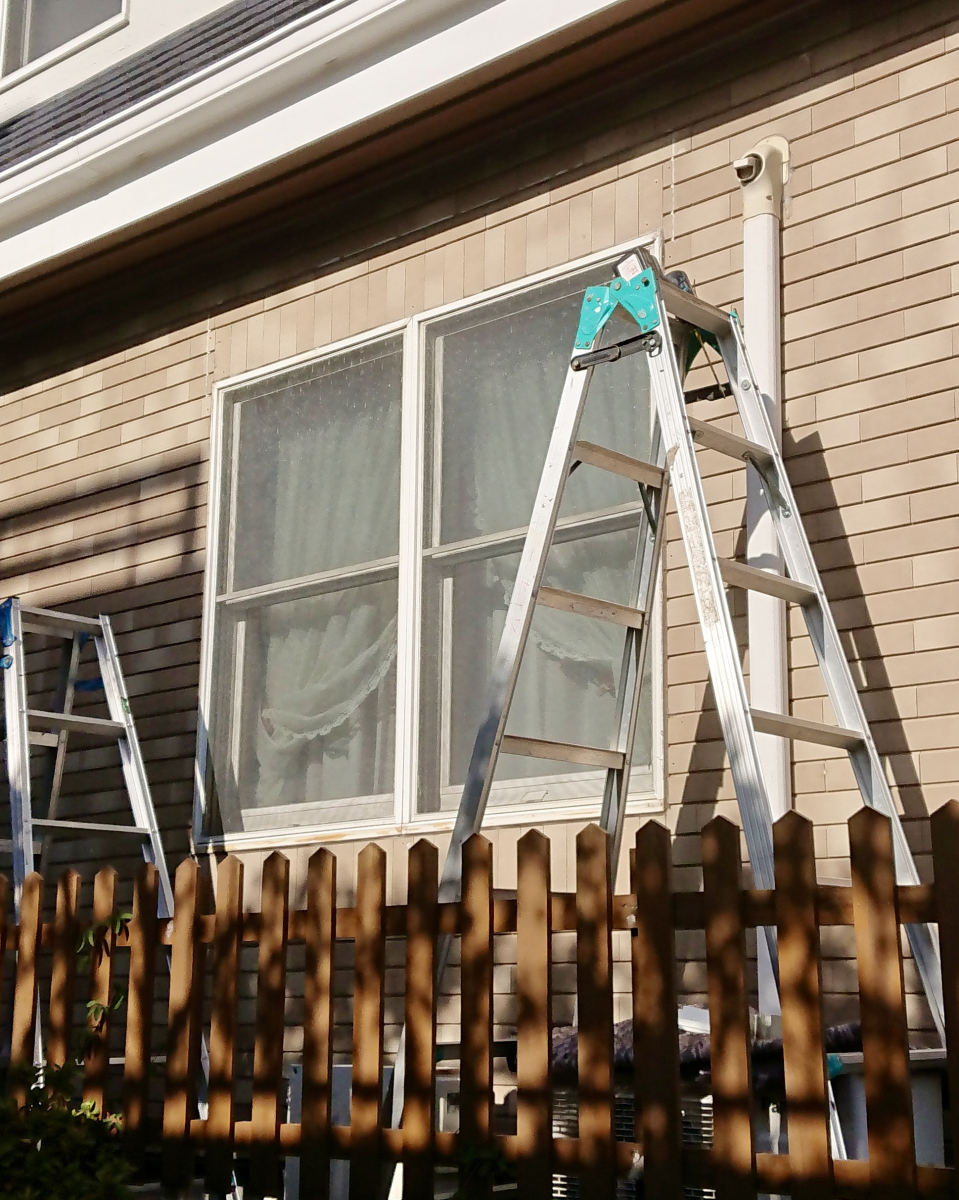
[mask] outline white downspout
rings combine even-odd
[[[769,136],[734,164],[743,195],[743,274],[744,326],[747,348],[777,441],[782,438],[781,345],[781,228],[783,185],[788,177],[789,149],[785,139]],[[785,602],[751,590],[748,594],[748,632],[751,704],[757,709],[788,714],[787,634]],[[749,468],[747,486],[747,563],[756,567],[782,574],[783,566],[774,529],[762,495],[761,479]],[[789,740],[760,732],[757,741],[774,820],[792,808]],[[778,992],[764,953],[760,958],[760,1009],[765,1012],[779,1012]]]

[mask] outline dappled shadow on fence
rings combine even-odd
[[[75,1044],[73,993],[82,967],[99,1008],[89,1010],[84,1097],[106,1107],[109,1047],[122,1045],[124,1138],[136,1160],[159,1153],[164,1184],[175,1193],[201,1171],[212,1194],[229,1192],[234,1171],[241,1171],[252,1196],[280,1195],[283,1158],[300,1157],[299,1200],[328,1197],[331,1160],[350,1160],[350,1200],[377,1196],[390,1163],[405,1164],[404,1197],[433,1197],[436,1167],[458,1168],[463,1195],[489,1196],[494,1164],[515,1178],[522,1197],[551,1197],[555,1173],[578,1176],[582,1194],[613,1198],[627,1174],[644,1176],[647,1195],[678,1196],[688,1187],[714,1187],[722,1198],[786,1192],[795,1197],[945,1195],[955,1188],[954,1168],[916,1165],[900,926],[938,921],[942,946],[949,1077],[959,1096],[959,803],[951,802],[932,818],[936,884],[896,886],[890,822],[866,809],[849,821],[852,885],[818,886],[811,823],[792,812],[774,826],[776,890],[742,888],[739,828],[717,817],[703,829],[704,890],[693,894],[672,891],[670,835],[654,821],[640,828],[632,856],[630,894],[611,894],[606,835],[590,825],[577,838],[576,893],[551,892],[548,839],[533,830],[519,841],[516,897],[494,898],[491,846],[477,834],[465,846],[463,900],[437,904],[437,849],[423,840],[409,850],[407,905],[386,905],[386,855],[373,844],[360,854],[356,906],[336,909],[336,856],[320,849],[309,862],[306,910],[290,910],[288,860],[276,853],[264,865],[260,913],[242,912],[243,864],[228,856],[218,866],[215,911],[208,914],[200,868],[189,859],[177,870],[174,918],[158,920],[155,870],[141,869],[130,919],[116,919],[116,873],[106,867],[97,875],[92,921],[79,920],[77,877],[67,872],[59,883],[55,921],[42,924],[43,881],[35,874],[25,882],[20,925],[2,925],[3,966],[16,974],[11,1060],[31,1061],[40,952],[53,953],[50,1000],[42,1014],[46,1057],[54,1064]],[[826,925],[853,925],[856,938],[869,1161],[833,1161],[819,932]],[[782,1106],[788,1119],[788,1147],[780,1154],[758,1152],[753,1082],[758,1052],[746,989],[746,930],[761,925],[778,930],[782,1031]],[[705,931],[710,1035],[706,1060],[713,1110],[712,1146],[684,1145],[674,934],[689,928]],[[437,943],[446,934],[459,939],[461,1024],[458,1131],[436,1127]],[[517,935],[516,998],[515,1126],[498,1121],[493,1069],[494,938]],[[386,940],[405,941],[405,1109],[402,1127],[394,1130],[383,1107]],[[350,1123],[333,1122],[334,989],[333,961],[337,939],[354,943]],[[551,1022],[551,937],[561,931],[575,932],[579,1023],[560,1058]],[[301,1114],[291,1121],[285,1099],[284,1012],[292,949],[303,965],[304,995]],[[245,942],[257,947],[251,1106],[245,1120],[238,1099],[238,1031],[242,1023],[241,950]],[[613,1025],[613,931],[631,932],[631,1019]],[[167,954],[170,973],[164,1055],[152,1054],[151,1021]],[[575,1090],[576,1136],[557,1136],[553,1110],[559,1084]],[[616,1095],[635,1099],[632,1133],[616,1128]],[[163,1083],[162,1105],[151,1110],[148,1088],[151,1069]],[[114,1006],[114,976],[125,961],[126,1004]],[[87,929],[93,952],[81,964],[76,945]],[[208,1043],[208,1088],[201,1083],[201,1041]]]

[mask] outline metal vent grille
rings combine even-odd
[[[711,1095],[699,1096],[690,1095],[681,1099],[682,1138],[684,1143],[709,1147],[713,1146],[713,1107]],[[715,1189],[686,1186],[684,1190],[684,1200],[715,1200],[716,1194]]]
[[[687,1095],[681,1101],[682,1137],[684,1143],[711,1147],[713,1143],[713,1109],[711,1096]],[[554,1092],[553,1137],[574,1138],[578,1135],[577,1093],[575,1089],[563,1088]],[[616,1140],[630,1142],[634,1140],[634,1103],[631,1091],[616,1093],[614,1116]],[[579,1179],[563,1174],[553,1174],[552,1200],[580,1200]],[[716,1192],[709,1188],[685,1187],[683,1200],[715,1200]],[[636,1182],[621,1179],[617,1185],[617,1200],[636,1200]]]
[[[575,1138],[578,1134],[577,1090],[564,1088],[554,1091],[553,1132],[554,1137]],[[623,1092],[615,1095],[614,1122],[614,1135],[617,1141],[634,1142],[634,1106],[632,1092]],[[579,1182],[576,1177],[563,1174],[553,1174],[552,1200],[579,1200],[580,1195]],[[618,1180],[616,1194],[617,1200],[636,1200],[636,1183],[630,1180]]]

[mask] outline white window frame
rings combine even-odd
[[[437,319],[589,269],[641,246],[661,260],[662,234],[655,232],[511,282],[217,382],[212,397],[207,560],[204,585],[194,799],[194,844],[201,850],[265,849],[348,839],[443,833],[452,829],[456,810],[420,814],[416,810],[419,776],[422,576],[425,549],[423,534],[424,470],[427,440],[425,350],[427,327]],[[208,721],[213,689],[213,638],[221,536],[220,521],[225,467],[224,446],[225,410],[231,390],[399,333],[403,334],[398,565],[398,626],[393,819],[287,826],[274,829],[212,834],[205,831],[206,787],[209,752]],[[629,795],[626,815],[662,813],[665,807],[665,688],[662,599],[660,586],[653,611],[652,791]],[[489,805],[484,823],[489,828],[599,819],[599,801],[579,799],[507,806]]]
[[[0,76],[0,94],[28,78],[39,73],[123,28],[129,24],[131,0],[122,0],[121,11],[34,60]],[[11,8],[17,0],[0,0],[0,72],[6,62]]]

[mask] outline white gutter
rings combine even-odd
[[[789,147],[781,137],[769,137],[733,164],[743,188],[743,271],[744,329],[747,348],[777,442],[782,443],[781,340],[781,226],[783,186],[788,176]],[[776,713],[789,713],[786,608],[785,601],[754,591],[747,592],[751,704],[754,708]],[[758,474],[750,467],[747,482],[747,560],[750,566],[781,574],[784,566]],[[790,743],[787,739],[757,732],[756,741],[774,820],[792,808]],[[779,1013],[778,987],[767,958],[763,939],[759,939],[760,1011]]]
[[[548,4],[505,0],[342,0],[219,64],[56,148],[0,175],[0,280],[17,276],[196,200],[238,189],[247,175],[282,172],[291,156],[307,150],[313,158],[349,142],[351,129],[379,120],[386,128],[394,111],[418,98],[424,108],[452,85],[465,91],[482,68],[601,15],[611,23],[638,7],[623,0],[553,0]]]

